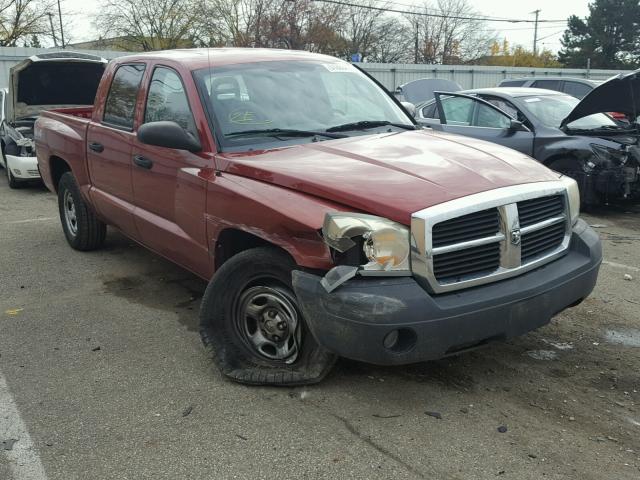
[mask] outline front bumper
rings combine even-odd
[[[505,340],[518,336],[547,324],[554,315],[586,298],[595,286],[602,254],[599,236],[581,219],[574,229],[568,253],[561,258],[517,277],[482,286],[445,294],[430,295],[412,277],[386,278],[354,278],[329,294],[320,284],[321,277],[300,271],[293,271],[293,285],[310,330],[319,344],[340,356],[381,365],[396,365],[436,359],[476,347],[494,340]]]
[[[39,179],[41,178],[38,166],[37,157],[27,157],[10,155],[6,155],[6,159],[12,174],[15,178],[27,180],[28,179]]]

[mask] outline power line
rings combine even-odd
[[[418,16],[441,18],[445,19],[468,20],[478,20],[490,22],[523,23],[536,23],[536,20],[526,19],[495,18],[484,16],[456,15],[450,15],[443,12],[439,13],[429,13],[425,11],[410,11],[383,7],[379,7],[372,5],[366,5],[356,4],[344,1],[334,0],[310,0],[319,3],[326,3],[370,10]],[[565,23],[567,20],[538,20],[537,23]]]

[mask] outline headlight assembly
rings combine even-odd
[[[567,196],[569,207],[569,212],[571,220],[571,224],[575,225],[578,219],[580,212],[580,195],[578,185],[576,181],[572,178],[564,175],[559,179],[565,185],[567,192]]]
[[[326,215],[322,231],[325,242],[333,249],[341,254],[356,248],[361,250],[365,260],[357,266],[362,275],[373,274],[401,275],[409,273],[410,269],[409,261],[410,251],[410,233],[408,228],[398,223],[379,217],[370,215],[353,213],[331,213]],[[361,258],[360,254],[355,258]]]
[[[591,148],[596,158],[604,162],[609,163],[613,163],[616,165],[623,165],[627,162],[628,156],[626,150],[611,148],[602,145],[596,144],[590,144]]]

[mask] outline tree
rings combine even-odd
[[[96,21],[96,26],[103,36],[117,36],[122,37],[122,42],[145,51],[163,49],[185,48],[193,46],[201,28],[203,14],[195,0],[106,0],[102,10]]]
[[[49,0],[0,0],[0,46],[16,46],[18,41],[28,39],[35,35],[47,35],[49,31],[47,20],[47,14],[53,7],[53,2]]]
[[[521,67],[539,67],[556,68],[562,66],[553,52],[548,49],[544,49],[536,54],[532,51],[518,45],[512,48],[509,47],[509,43],[506,39],[501,43],[495,42],[491,48],[491,55],[484,57],[471,63],[478,65],[506,66]]]
[[[585,68],[590,58],[592,68],[636,68],[640,63],[640,44],[638,40],[638,33],[640,26],[640,0],[595,0],[589,7],[589,16],[583,19],[571,15],[568,20],[568,27],[561,41],[563,47],[559,54],[559,61],[567,67]]]
[[[416,30],[419,41],[418,54],[418,62],[422,63],[441,64],[458,63],[462,61],[469,61],[487,54],[496,38],[496,34],[488,29],[484,20],[475,18],[478,14],[467,0],[436,0],[434,5],[427,0],[416,12],[430,15],[409,15],[408,20]]]

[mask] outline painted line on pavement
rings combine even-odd
[[[9,460],[9,469],[13,472],[13,480],[43,480],[47,479],[42,463],[34,446],[25,424],[20,415],[16,404],[10,392],[4,377],[0,371],[0,442],[14,439],[18,441],[13,445],[11,450],[0,449],[0,454]]]
[[[630,270],[636,272],[640,272],[640,268],[624,264],[603,260],[602,263],[609,266],[616,268],[618,268]]]
[[[42,218],[37,218],[21,220],[17,220],[4,222],[0,222],[0,225],[18,224],[29,223],[47,221],[56,220],[59,218],[57,217],[40,217]]]

